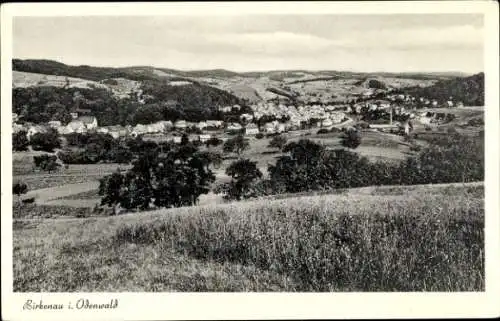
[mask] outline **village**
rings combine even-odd
[[[331,130],[335,128],[351,128],[359,122],[367,123],[370,129],[381,131],[393,131],[401,130],[408,131],[408,123],[412,126],[415,121],[425,126],[429,126],[435,123],[441,123],[446,120],[445,113],[426,112],[426,108],[443,108],[462,107],[463,103],[453,101],[452,96],[448,101],[440,103],[436,100],[402,94],[393,94],[390,90],[386,91],[370,89],[361,94],[351,94],[345,101],[326,104],[322,104],[309,101],[302,103],[293,102],[287,99],[276,99],[255,103],[250,106],[252,113],[243,113],[239,115],[240,122],[225,122],[221,120],[210,120],[195,122],[180,119],[173,122],[169,120],[162,120],[149,124],[100,126],[96,117],[91,114],[90,110],[81,109],[71,113],[72,120],[67,124],[54,120],[50,121],[45,124],[32,124],[28,122],[20,122],[17,114],[13,113],[13,132],[26,131],[28,139],[37,133],[45,133],[52,127],[62,136],[73,133],[97,132],[111,135],[114,139],[139,136],[172,141],[180,144],[182,133],[188,133],[191,140],[199,140],[202,144],[214,136],[226,141],[230,135],[241,134],[253,137],[261,135],[268,136],[307,129],[316,129]],[[230,106],[219,107],[219,111],[223,113],[239,113],[241,105]],[[128,94],[137,98],[139,102],[143,103],[143,97],[134,92]]]

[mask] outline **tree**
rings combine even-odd
[[[283,136],[283,135],[280,135],[273,137],[268,146],[268,147],[272,148],[276,148],[280,150],[282,150],[285,145],[286,145],[287,141],[286,137]]]
[[[342,145],[349,148],[354,149],[358,147],[361,143],[361,137],[360,133],[356,130],[350,129],[345,132],[343,137],[342,138]]]
[[[215,147],[220,145],[221,143],[222,145],[222,140],[216,137],[212,137],[205,142],[207,148],[209,148],[211,146],[215,146]]]
[[[54,149],[61,147],[61,142],[58,133],[55,129],[50,128],[46,133],[37,133],[32,136],[30,140],[30,144],[32,145],[33,150],[40,150],[48,152],[53,152]]]
[[[28,188],[26,184],[24,182],[18,181],[13,184],[13,194],[18,196],[18,200],[19,199],[21,194],[25,194],[28,192]]]
[[[61,166],[57,161],[57,156],[53,155],[44,154],[42,155],[33,157],[35,166],[38,168],[42,169],[44,171],[51,172],[55,170]]]
[[[13,150],[18,151],[23,151],[27,150],[29,143],[27,136],[27,132],[25,131],[20,131],[12,134],[12,146]]]
[[[249,141],[241,134],[238,135],[226,141],[223,146],[223,151],[226,152],[236,152],[240,157],[241,152],[249,148]]]
[[[119,205],[127,209],[139,209],[144,210],[153,206],[158,207],[176,207],[195,204],[201,194],[206,194],[210,189],[210,185],[215,181],[215,177],[209,167],[211,161],[209,157],[205,157],[191,144],[177,146],[171,145],[165,145],[160,155],[158,148],[144,149],[133,163],[132,168],[125,173],[115,173],[102,179],[100,183],[99,194],[103,196],[101,203],[105,205],[115,206]]]
[[[254,182],[258,179],[262,177],[262,172],[257,168],[256,164],[257,162],[250,161],[249,159],[241,159],[232,163],[226,170],[226,174],[232,177],[232,181],[228,185],[226,198],[240,200],[243,198],[247,198],[255,196],[253,192],[252,186]]]
[[[189,135],[188,137],[187,133],[183,133],[182,137],[181,138],[181,145],[186,145],[190,142],[189,139]]]
[[[114,213],[116,214],[117,209],[116,205],[117,205],[122,201],[124,190],[124,176],[121,174],[119,168],[115,173],[100,179],[99,191],[99,195],[103,195],[101,201],[101,205],[105,205],[114,206]]]

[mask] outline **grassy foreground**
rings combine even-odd
[[[14,291],[316,291],[484,291],[484,220],[483,185],[468,185],[454,187],[410,186],[351,190],[344,194],[242,202],[210,207],[194,207],[109,217],[73,219],[16,220],[14,226]]]

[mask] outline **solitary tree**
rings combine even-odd
[[[17,195],[19,200],[21,194],[23,194],[27,193],[28,189],[27,185],[25,183],[18,181],[13,184],[13,194]]]
[[[249,144],[248,139],[244,138],[244,137],[241,133],[233,138],[230,139],[225,142],[223,146],[223,151],[226,152],[236,152],[240,157],[241,152],[249,148]]]
[[[44,171],[51,172],[55,170],[59,167],[61,166],[57,161],[57,156],[53,155],[44,154],[42,155],[33,157],[35,166],[38,168],[42,169]]]
[[[343,137],[342,138],[342,145],[349,148],[354,149],[358,147],[361,143],[361,137],[360,133],[356,130],[351,129],[345,132]]]
[[[12,134],[12,146],[13,150],[18,151],[23,151],[27,150],[29,143],[27,136],[27,132],[25,131],[20,131]]]
[[[257,168],[256,163],[247,159],[241,159],[232,163],[226,170],[226,174],[232,177],[232,181],[229,183],[229,187],[227,190],[228,195],[226,197],[239,200],[243,198],[247,198],[253,196],[251,192],[253,183],[258,179],[262,177],[262,172]]]
[[[268,147],[272,148],[276,148],[280,150],[282,150],[285,145],[286,145],[287,141],[286,137],[283,136],[283,135],[280,135],[273,137],[268,146]]]

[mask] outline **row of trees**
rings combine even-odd
[[[59,135],[57,131],[53,129],[48,129],[48,131],[44,133],[36,133],[28,139],[27,132],[25,131],[20,131],[12,134],[12,147],[14,151],[26,151],[31,144],[33,150],[37,151],[41,151],[52,152],[57,148],[61,148],[61,141]]]

